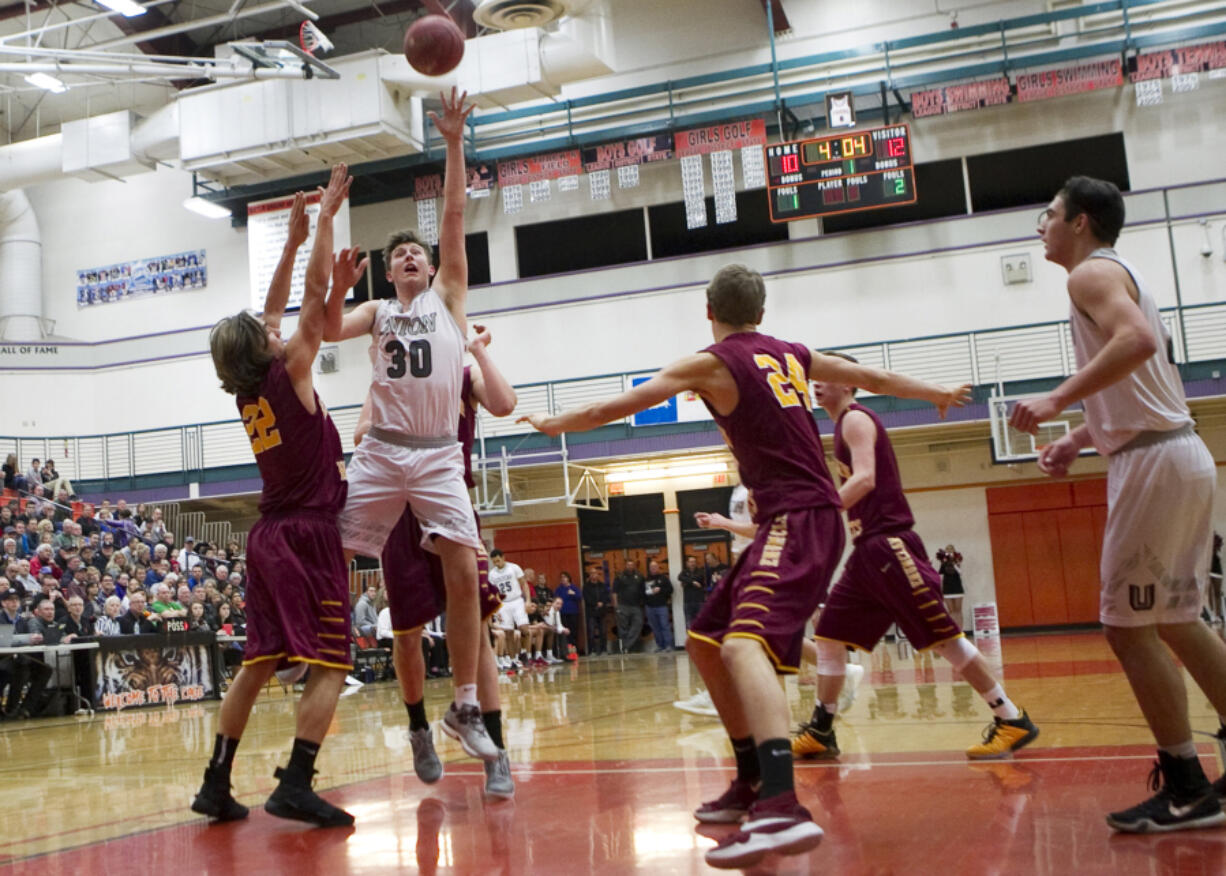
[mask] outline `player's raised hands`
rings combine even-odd
[[[470,352],[476,352],[477,348],[487,348],[491,342],[491,334],[488,328],[482,325],[474,325],[473,329],[475,333],[474,337],[467,342],[466,349]]]
[[[942,387],[942,392],[933,401],[937,408],[940,418],[944,419],[950,407],[964,407],[971,399],[971,384],[963,384],[957,387]]]
[[[332,270],[332,284],[334,290],[338,288],[350,289],[360,280],[367,267],[369,259],[365,257],[358,262],[359,247],[355,246],[343,250],[334,256]]]
[[[326,188],[321,186],[318,190],[321,198],[321,215],[335,216],[348,194],[353,179],[348,173],[348,169],[346,163],[339,163],[333,166],[330,179]]]
[[[307,240],[310,230],[310,221],[306,211],[306,195],[302,192],[297,192],[293,197],[288,226],[288,245],[296,250]]]
[[[457,96],[457,89],[453,86],[450,93],[450,97],[444,93],[440,93],[443,111],[441,116],[433,111],[428,112],[429,117],[444,138],[450,142],[457,142],[462,138],[465,122],[468,116],[474,108],[474,104],[464,105],[467,94],[466,90]]]

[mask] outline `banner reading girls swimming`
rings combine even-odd
[[[195,250],[77,271],[77,303],[79,308],[160,294],[202,289],[207,286],[206,250]]]

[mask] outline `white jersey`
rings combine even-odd
[[[491,563],[488,572],[488,580],[491,585],[497,588],[504,603],[523,601],[524,597],[519,581],[523,576],[523,570],[515,563],[506,562],[501,569]]]
[[[730,497],[729,518],[736,523],[752,523],[752,516],[749,505],[749,490],[743,485],[738,485],[733,490]],[[743,550],[751,544],[754,539],[736,533],[732,533],[731,551],[734,557],[739,556]]]
[[[464,335],[440,296],[432,289],[425,289],[405,310],[397,299],[379,303],[374,322],[375,351],[370,395],[372,403],[372,426],[418,438],[455,438],[461,401],[465,344]]]
[[[1123,379],[1084,399],[1085,419],[1096,449],[1103,455],[1114,453],[1140,433],[1146,431],[1170,431],[1193,422],[1186,400],[1180,375],[1176,367],[1169,359],[1170,337],[1162,322],[1156,305],[1143,280],[1135,269],[1111,248],[1100,248],[1091,254],[1090,258],[1104,258],[1118,263],[1129,273],[1139,293],[1138,305],[1161,348],[1145,363]],[[1106,338],[1089,317],[1072,304],[1070,321],[1077,366],[1081,370],[1105,346]]]

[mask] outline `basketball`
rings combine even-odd
[[[465,38],[459,27],[448,17],[440,15],[427,15],[414,22],[405,33],[404,50],[406,59],[415,70],[427,76],[440,76],[453,70],[463,58]]]

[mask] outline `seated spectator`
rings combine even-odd
[[[40,589],[37,578],[31,572],[30,560],[22,559],[17,562],[17,573],[15,577],[10,577],[10,585],[19,591],[24,591],[24,594],[31,596]]]
[[[201,568],[202,561],[200,556],[196,551],[196,546],[195,539],[189,535],[184,539],[184,546],[177,556],[178,565],[181,572],[190,574],[195,568]]]
[[[109,566],[113,563],[117,555],[114,548],[113,535],[108,533],[101,536],[99,548],[92,560],[91,564],[101,572],[105,572]],[[122,553],[117,556],[122,557]]]
[[[67,606],[56,578],[49,572],[45,572],[41,578],[39,592],[35,594],[31,603],[31,607],[43,598],[51,600],[55,609],[56,616],[61,620],[67,616]]]
[[[529,601],[526,606],[528,621],[528,631],[526,652],[531,664],[538,667],[548,665],[543,654],[544,642],[547,632],[547,627],[544,621],[544,614],[540,605],[533,601]]]
[[[388,648],[393,648],[394,644],[394,633],[391,620],[390,608],[385,605],[378,613],[376,632],[376,641],[379,647]]]
[[[245,593],[245,583],[240,573],[236,571],[230,573],[229,578],[229,582],[236,592],[241,593]]]
[[[12,490],[26,490],[26,478],[18,472],[19,465],[17,457],[15,453],[9,453],[6,458],[2,466],[3,476],[3,485],[5,489]]]
[[[115,593],[122,601],[126,601],[127,597],[127,593],[131,582],[129,575],[125,572],[120,572],[115,578]]]
[[[245,603],[241,593],[236,593],[230,598],[231,615],[236,623],[240,623],[245,625]]]
[[[146,573],[143,580],[143,584],[146,589],[162,582],[170,572],[169,564],[164,558],[159,558],[153,564]]]
[[[166,548],[166,557],[171,566],[172,571],[180,572],[182,569],[178,562],[178,552],[175,546],[175,537],[173,533],[169,532],[164,532],[159,544]]]
[[[202,585],[205,578],[205,570],[202,563],[198,563],[191,567],[185,580],[186,585],[194,592],[197,590],[202,590]]]
[[[552,591],[547,584],[547,576],[543,573],[537,573],[533,587],[532,599],[541,606],[548,606],[552,602],[554,595]]]
[[[151,617],[146,608],[146,597],[144,592],[138,588],[133,588],[128,597],[129,606],[128,612],[117,618],[121,635],[146,634],[156,632],[158,627],[155,618]]]
[[[232,563],[241,556],[242,552],[237,541],[229,541],[224,552],[226,560]]]
[[[87,537],[100,533],[101,527],[95,515],[95,506],[87,502],[83,504],[80,517],[76,521],[81,530],[83,536]]]
[[[60,588],[66,596],[75,595],[84,598],[88,579],[88,570],[81,562],[80,557],[72,557],[67,571],[61,581]]]
[[[89,580],[86,585],[86,589],[84,603],[84,613],[86,617],[92,621],[101,611],[102,604],[104,600],[100,599],[100,581]]]
[[[32,458],[30,465],[25,474],[25,478],[27,483],[27,489],[31,489],[36,485],[41,485],[42,481],[41,472],[41,461],[37,458]]]
[[[0,554],[0,564],[6,565],[11,562],[21,559],[16,538],[12,536],[3,539],[2,546],[2,554]]]
[[[177,601],[182,605],[186,607],[190,605],[194,600],[192,598],[192,590],[187,584],[180,581],[177,588],[176,597]]]
[[[85,603],[83,599],[76,596],[68,597],[67,604],[68,616],[61,626],[63,634],[61,641],[66,645],[84,637],[94,637],[95,631],[93,620],[85,615]]]
[[[153,591],[157,597],[150,607],[152,614],[163,620],[188,616],[186,608],[174,598],[171,586],[170,575],[167,580],[157,584]]]
[[[571,640],[572,630],[564,624],[563,599],[559,596],[554,599],[545,615],[545,624],[553,632],[554,640],[552,655],[546,655],[547,662],[559,662],[563,659],[574,660],[578,658]],[[550,656],[556,657],[550,661]]]
[[[163,520],[163,513],[161,507],[155,507],[149,520],[149,534],[153,541],[157,543],[161,543],[167,531],[166,525]]]
[[[115,636],[121,633],[119,618],[122,611],[122,603],[119,597],[112,594],[105,599],[102,610],[95,620],[95,633],[99,636]]]
[[[220,592],[214,591],[212,594],[208,594],[208,604],[206,607],[206,613],[210,619],[210,624],[215,632],[220,631],[221,619],[221,606],[227,604]]]
[[[245,626],[241,620],[234,617],[231,608],[230,603],[222,601],[218,606],[218,617],[219,631],[227,635],[237,636],[241,636],[245,635]]]
[[[369,585],[355,605],[353,610],[354,626],[360,636],[372,638],[376,636],[378,621],[378,611],[375,605],[378,589],[375,585]]]
[[[427,667],[427,676],[431,678],[444,677],[450,675],[449,661],[445,632],[445,613],[429,621],[424,628],[421,638],[424,656]]]
[[[14,536],[18,542],[18,552],[20,556],[27,559],[32,556],[38,545],[38,535],[36,530],[28,526],[24,520],[16,519],[13,524],[14,528]]]
[[[37,578],[41,579],[45,571],[53,575],[57,580],[63,576],[64,570],[55,564],[53,557],[53,549],[49,543],[43,543],[38,546],[34,557],[31,561],[31,574]]]
[[[63,477],[56,471],[54,461],[49,459],[45,462],[42,472],[43,485],[48,495],[56,496],[62,491],[64,495],[64,505],[68,505],[74,492],[72,485],[67,477]]]
[[[16,654],[0,657],[0,691],[7,687],[7,696],[4,707],[4,716],[10,718],[28,718],[41,704],[43,692],[53,673],[51,668],[42,660],[40,655],[28,654]],[[15,590],[4,587],[5,581],[0,579],[0,621],[0,625],[8,625],[13,627],[12,645],[17,646],[39,645],[43,643],[41,635],[33,633],[29,628],[29,619],[20,613],[20,598]]]
[[[205,615],[204,607],[204,603],[199,601],[192,601],[187,615],[188,627],[190,631],[208,632],[212,629]]]
[[[41,644],[48,645],[60,644],[63,634],[62,627],[56,620],[56,605],[49,597],[40,597],[35,599],[35,605],[32,617],[28,620],[28,629],[32,636],[41,636]]]

